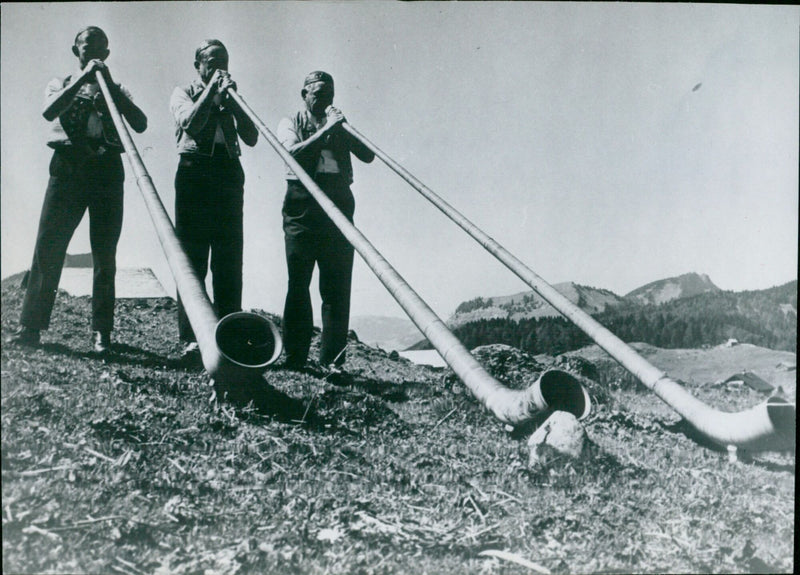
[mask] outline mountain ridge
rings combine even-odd
[[[643,304],[662,304],[676,299],[690,297],[703,293],[723,291],[716,286],[706,274],[698,274],[693,272],[648,283],[626,294],[624,299]]]
[[[775,349],[792,349],[796,348],[797,314],[797,280],[767,289],[735,292],[721,290],[704,274],[687,274],[650,283],[631,292],[632,297],[620,297],[608,291],[569,283],[556,285],[563,294],[575,286],[574,292],[564,295],[624,341],[642,341],[667,348],[694,347],[719,344],[730,338]],[[468,348],[501,342],[534,353],[561,353],[590,343],[588,336],[553,310],[551,314],[525,292],[502,298],[477,298],[461,304],[448,322],[455,334]],[[430,343],[423,339],[409,349],[430,349]],[[521,300],[527,307],[527,314],[515,307]]]
[[[553,317],[562,315],[535,291],[531,290],[507,296],[480,297],[461,303],[447,321],[448,326],[454,328],[464,324],[483,319],[507,318],[513,321],[532,318]],[[562,282],[552,286],[573,303],[588,313],[600,313],[610,307],[621,305],[626,302],[623,298],[606,289],[580,285],[574,282]]]

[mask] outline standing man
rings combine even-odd
[[[200,281],[204,282],[210,264],[212,274],[214,308],[219,317],[241,310],[243,242],[243,194],[245,177],[239,160],[240,150],[238,138],[251,147],[257,143],[258,130],[249,117],[230,101],[226,90],[237,88],[228,71],[229,55],[221,41],[214,39],[202,42],[196,51],[194,65],[199,77],[187,86],[176,88],[171,97],[170,106],[176,125],[177,146],[180,158],[175,181],[176,196],[175,205],[176,233]],[[194,333],[178,296],[178,322],[180,339],[185,345],[184,356],[199,351]]]
[[[92,338],[94,352],[105,353],[110,347],[115,301],[116,250],[122,227],[124,170],[121,158],[122,146],[96,78],[96,72],[102,72],[117,107],[133,129],[140,134],[147,128],[147,117],[132,101],[130,93],[121,85],[113,82],[108,68],[104,63],[110,53],[107,36],[101,28],[90,26],[78,31],[71,50],[78,60],[79,70],[64,78],[55,78],[46,87],[43,117],[52,123],[47,143],[54,151],[49,168],[50,175],[40,218],[36,242],[18,329],[10,341],[28,345],[39,345],[40,331],[48,328],[67,249],[74,232],[88,208],[90,219],[90,239],[93,259]]]
[[[283,317],[283,337],[287,356],[286,367],[300,370],[306,363],[313,331],[313,314],[309,288],[315,264],[319,267],[319,288],[322,301],[322,337],[319,362],[334,372],[340,372],[345,359],[344,351],[348,334],[353,248],[316,202],[294,173],[287,167],[287,190],[283,206],[283,224],[288,272],[288,288]],[[355,205],[350,186],[353,181],[351,153],[367,164],[374,159],[374,153],[341,128],[341,124],[345,119],[341,111],[333,107],[334,83],[330,73],[315,71],[306,76],[301,94],[306,109],[280,121],[277,131],[278,139],[322,190],[352,223]]]

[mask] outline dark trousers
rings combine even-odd
[[[282,331],[288,364],[303,365],[307,359],[313,332],[313,313],[309,289],[315,264],[319,270],[319,288],[322,301],[322,335],[319,360],[323,366],[334,362],[341,366],[346,358],[345,350],[349,325],[353,248],[299,182],[289,181],[286,198],[283,209],[286,257],[288,270],[288,287],[283,317]],[[348,185],[334,178],[328,179],[318,177],[318,184],[352,222],[354,208],[353,198]]]
[[[121,232],[123,217],[123,191],[124,171],[120,155],[109,153],[93,158],[67,150],[55,151],[50,164],[50,176],[40,217],[36,243],[20,319],[22,325],[36,329],[48,328],[67,249],[74,232],[88,208],[90,219],[90,238],[93,260],[92,330],[104,332],[112,332],[115,297],[116,249]]]
[[[226,152],[210,157],[182,154],[175,179],[176,198],[175,203],[176,233],[191,264],[200,281],[204,284],[209,268],[209,253],[212,278],[214,308],[219,318],[241,310],[243,247],[243,197],[244,175],[238,158],[229,158]],[[178,300],[178,318],[179,336],[182,341],[195,341],[195,336],[179,295]]]

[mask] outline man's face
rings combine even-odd
[[[323,116],[328,106],[332,105],[334,96],[334,90],[331,84],[324,82],[316,82],[309,85],[304,88],[304,100],[309,111],[316,116]]]
[[[108,56],[110,52],[108,49],[108,41],[105,35],[98,31],[89,30],[80,35],[73,47],[73,52],[79,60],[81,68],[84,68],[91,60],[96,59],[105,60]]]
[[[195,66],[201,79],[204,83],[208,83],[216,70],[228,71],[228,54],[226,49],[220,46],[212,45],[203,51],[199,60],[195,62]]]

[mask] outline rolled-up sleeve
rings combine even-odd
[[[188,93],[179,87],[176,87],[170,99],[170,110],[177,125],[180,129],[189,132],[189,127],[193,118],[194,103]]]
[[[300,135],[291,119],[287,118],[283,118],[279,123],[277,128],[276,137],[287,150],[301,141]]]
[[[44,100],[44,106],[45,108],[50,105],[55,95],[61,91],[66,85],[65,79],[57,78],[53,78],[47,85],[45,89]]]
[[[276,133],[277,138],[287,151],[293,146],[300,142],[301,142],[301,136],[295,123],[291,118],[283,118],[279,123]],[[287,179],[297,180],[297,177],[289,165],[285,162],[285,170]]]

